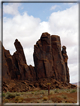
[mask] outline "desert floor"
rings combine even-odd
[[[48,94],[48,90],[39,90],[33,91],[19,92],[5,92],[7,93],[3,92],[2,95],[3,99],[3,103],[77,103],[77,89],[54,89],[50,90],[49,96]]]

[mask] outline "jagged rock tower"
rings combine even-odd
[[[43,78],[47,77],[48,78],[52,77],[57,80],[60,81],[65,82],[69,82],[69,72],[67,64],[67,59],[65,63],[64,56],[65,54],[67,57],[66,50],[64,53],[64,48],[61,53],[61,46],[60,37],[56,35],[49,36],[51,35],[47,33],[43,33],[41,36],[41,37],[37,42],[35,46],[34,44],[34,57],[35,69],[37,76],[36,76],[39,80],[39,78]],[[65,58],[66,60],[66,57]]]
[[[24,53],[23,48],[20,42],[16,39],[14,44],[16,49],[16,51],[12,56],[9,51],[10,50],[7,50],[3,47],[2,46],[3,50],[3,78],[12,79],[24,80],[28,80],[32,81],[37,80],[43,78],[52,78],[57,80],[57,81],[69,83],[69,70],[67,64],[68,55],[67,57],[66,47],[64,45],[62,48],[62,52],[61,50],[61,46],[60,37],[56,35],[50,35],[50,34],[46,32],[47,33],[42,33],[41,37],[37,42],[35,46],[34,44],[34,52],[33,56],[34,58],[34,62],[35,66],[34,67],[30,65],[31,66],[28,66],[26,61]]]

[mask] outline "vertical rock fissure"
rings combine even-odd
[[[45,76],[46,76],[46,70],[44,61],[43,60],[43,64]]]

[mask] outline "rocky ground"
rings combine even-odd
[[[3,80],[3,91],[5,92],[9,92],[7,91],[12,92],[24,92],[34,90],[47,90],[48,88],[48,83],[50,83],[50,89],[59,88],[60,89],[64,89],[62,88],[67,89],[72,88],[76,88],[76,86],[69,83],[66,83],[60,82],[52,78],[48,79],[46,78],[42,78],[44,79],[40,79],[36,81],[21,80]]]

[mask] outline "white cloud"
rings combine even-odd
[[[18,3],[9,3],[8,5],[4,5],[3,3],[3,13],[14,15],[18,14],[19,12],[18,11],[18,7],[21,5]]]
[[[51,7],[50,10],[54,10],[59,7],[60,9],[60,6],[56,5],[55,5]]]
[[[79,71],[78,73],[79,69],[79,65],[77,64],[70,64],[69,67],[70,79],[70,81],[71,83],[78,82],[79,76]]]
[[[16,38],[20,41],[24,49],[25,54],[28,65],[31,64],[33,65],[33,57],[34,45],[35,45],[37,41],[40,37],[43,32],[47,32],[51,34],[52,35],[59,35],[61,39],[61,44],[67,46],[67,51],[69,59],[68,61],[69,65],[71,81],[71,83],[73,78],[75,82],[76,81],[77,81],[76,77],[77,78],[78,74],[75,75],[74,73],[78,73],[78,56],[78,5],[75,5],[70,8],[63,11],[53,12],[49,17],[49,21],[47,22],[41,22],[39,18],[34,18],[33,16],[29,16],[26,12],[22,13],[24,14],[22,15],[18,12],[18,14],[14,14],[16,15],[12,17],[14,18],[8,18],[4,17],[3,20],[4,20],[3,25],[3,37],[4,47],[10,51],[12,55],[15,50],[15,48],[13,44]],[[16,11],[18,11],[18,7],[17,9],[16,7]]]
[[[67,46],[67,53],[69,58],[68,60],[70,75],[70,82],[76,82],[78,81],[77,76],[78,78],[78,70],[79,72],[78,67],[78,57],[79,59],[78,55],[78,51],[79,53],[78,48],[79,48],[78,45],[78,31],[79,33],[78,28],[78,16],[79,18],[78,13],[78,5],[75,5],[70,8],[63,11],[53,12],[51,15],[49,19],[50,29],[51,33],[59,35],[61,39],[61,44]]]

